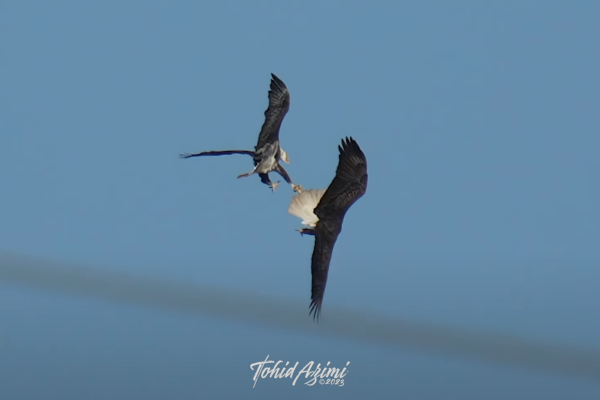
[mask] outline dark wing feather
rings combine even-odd
[[[339,147],[340,155],[335,177],[313,212],[318,216],[319,220],[315,228],[315,246],[313,252],[311,264],[312,280],[312,290],[310,312],[318,321],[320,314],[333,250],[338,237],[341,231],[344,216],[348,209],[366,192],[368,179],[366,157],[354,139],[346,138]]]
[[[273,143],[279,139],[279,132],[282,122],[290,107],[290,97],[289,92],[285,84],[276,75],[271,74],[272,78],[268,95],[269,99],[269,105],[265,112],[265,119],[260,132],[256,149],[258,150],[268,143]]]
[[[337,234],[325,231],[315,234],[315,244],[312,256],[311,267],[312,281],[311,286],[312,288],[310,310],[309,315],[313,314],[313,318],[318,321],[320,314],[326,285],[328,276],[328,272],[334,246],[337,239]]]
[[[344,139],[339,147],[339,161],[335,177],[315,209],[314,212],[320,220],[324,220],[332,218],[343,218],[348,209],[361,197],[366,193],[368,181],[367,166],[366,157],[354,139],[350,137]]]
[[[243,150],[226,150],[224,151],[208,151],[197,153],[190,153],[180,154],[181,159],[182,158],[186,158],[202,156],[216,156],[236,154],[244,154],[252,156],[254,156],[254,152],[253,151]]]

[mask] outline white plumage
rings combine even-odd
[[[310,189],[301,192],[293,197],[288,209],[289,213],[301,219],[302,219],[302,224],[314,228],[319,220],[317,216],[314,214],[314,210],[317,206],[327,189]]]

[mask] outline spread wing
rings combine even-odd
[[[265,112],[265,119],[260,132],[256,149],[262,148],[266,144],[276,142],[279,138],[279,132],[282,122],[290,107],[290,97],[289,92],[285,84],[276,75],[271,74],[272,78],[268,95],[269,99],[269,105]]]
[[[197,153],[188,153],[180,154],[181,159],[182,158],[186,158],[204,156],[216,156],[236,154],[245,154],[247,155],[254,156],[254,152],[252,151],[240,150],[226,150],[224,151],[208,151]]]
[[[342,140],[341,146],[338,146],[339,150],[339,161],[335,177],[315,209],[314,212],[320,220],[333,219],[342,219],[347,211],[358,199],[364,195],[367,189],[368,178],[366,157],[355,140],[348,137]]]
[[[311,302],[309,315],[313,314],[313,318],[318,321],[320,314],[326,285],[327,281],[329,268],[334,246],[338,235],[327,231],[323,231],[315,235],[315,244],[312,256],[311,267],[312,280],[311,287]]]
[[[366,158],[356,141],[352,138],[345,138],[339,147],[340,155],[335,177],[321,198],[313,213],[319,218],[315,231],[315,244],[311,261],[312,287],[310,314],[314,314],[314,318],[318,320],[320,313],[326,285],[333,250],[342,226],[344,216],[348,209],[366,192],[368,179]]]

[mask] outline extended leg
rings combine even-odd
[[[279,184],[279,182],[274,182],[276,183],[271,182],[270,178],[269,178],[268,174],[266,174],[260,173],[259,175],[261,179],[261,182],[269,186],[272,190],[274,192],[276,188]]]
[[[315,236],[315,234],[314,229],[308,228],[303,228],[301,229],[297,229],[297,230],[302,236],[306,234],[306,235],[310,235]]]
[[[302,191],[302,187],[301,185],[297,185],[293,183],[289,175],[283,166],[282,166],[278,163],[274,170],[276,172],[284,178],[287,183],[291,185],[292,189],[296,192],[300,193]]]
[[[247,173],[242,174],[238,176],[238,179],[243,177],[247,177],[255,173],[255,172],[257,168],[257,166],[255,166],[252,171],[251,171]]]

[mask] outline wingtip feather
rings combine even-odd
[[[283,91],[287,90],[287,88],[285,84],[279,77],[272,73],[271,74],[271,90],[272,90],[276,88],[279,90]]]
[[[353,150],[361,151],[359,146],[355,139],[353,137],[349,136],[346,137],[341,140],[341,145],[338,145],[339,150],[341,155],[344,151],[347,151],[351,149],[349,148],[355,149]]]
[[[314,321],[319,322],[319,320],[321,312],[322,300],[318,299],[320,300],[312,300],[310,306],[309,316],[312,315]]]

